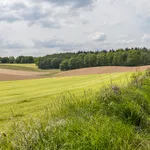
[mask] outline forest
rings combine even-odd
[[[44,69],[56,69],[60,68],[63,71],[76,69],[89,67],[104,66],[136,66],[149,65],[150,63],[150,50],[146,48],[127,48],[125,49],[110,50],[108,51],[105,50],[101,51],[94,51],[96,52],[90,51],[88,52],[80,51],[76,53],[62,53],[58,54],[48,55],[44,57],[40,57],[36,59],[36,63],[39,68]]]
[[[105,51],[107,50],[97,51],[87,51],[89,52],[83,51],[73,52],[61,53],[53,54],[42,57],[23,56],[19,56],[16,58],[12,57],[14,56],[8,57],[0,57],[0,63],[23,63],[21,64],[28,63],[36,63],[37,66],[41,69],[60,69],[63,71],[76,69],[89,67],[104,66],[135,66],[150,65],[150,50],[144,47],[145,48],[130,48],[113,50]]]
[[[22,64],[35,63],[35,59],[34,61],[35,58],[31,56],[19,56],[16,58],[13,56],[9,56],[11,57],[0,57],[0,63],[4,64],[8,63],[6,64],[10,63],[11,64],[17,63],[15,64]]]

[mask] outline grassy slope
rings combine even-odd
[[[6,69],[17,70],[31,71],[40,71],[40,68],[39,70],[35,64],[0,64],[0,68]]]
[[[138,82],[133,82],[136,84],[130,84],[126,87],[121,88],[116,86],[107,87],[96,92],[90,91],[85,92],[83,96],[76,96],[68,94],[61,97],[50,103],[50,106],[47,107],[47,111],[41,115],[41,118],[37,119],[33,119],[28,122],[24,123],[19,123],[12,127],[12,133],[10,129],[10,134],[7,135],[4,133],[1,134],[1,148],[10,150],[14,148],[19,149],[28,149],[32,150],[37,149],[43,150],[47,149],[54,150],[60,149],[61,150],[93,150],[97,149],[104,150],[146,150],[150,149],[150,96],[149,92],[150,88],[150,76],[145,78],[138,78]]]
[[[52,70],[44,70],[40,69],[34,64],[0,64],[0,68],[5,69],[15,70],[28,71],[43,72],[45,72],[50,73],[48,72],[52,71],[57,73],[61,71],[57,69]]]
[[[72,77],[50,78],[44,79],[30,80],[22,81],[0,82],[0,126],[1,128],[5,126],[7,128],[8,125],[12,122],[17,120],[18,119],[28,117],[36,114],[43,111],[44,107],[48,105],[50,101],[55,100],[56,97],[65,92],[71,92],[76,94],[77,95],[82,95],[84,90],[91,89],[98,89],[104,84],[110,83],[110,78],[111,78],[113,82],[123,83],[127,81],[126,77],[127,73],[113,73],[115,74],[97,75],[82,76]]]

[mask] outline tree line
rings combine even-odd
[[[150,65],[150,50],[146,48],[127,48],[125,49],[110,50],[108,51],[105,50],[101,51],[91,51],[85,52],[87,51],[81,51],[70,53],[61,53],[49,55],[42,57],[23,56],[19,56],[16,58],[12,57],[14,56],[8,57],[0,57],[0,63],[14,63],[23,64],[30,63],[34,63],[41,69],[60,69],[63,71],[88,67],[105,66],[133,66]]]
[[[39,68],[44,69],[60,69],[63,71],[82,68],[88,67],[105,66],[135,66],[146,65],[150,65],[150,50],[149,50],[146,48],[127,48],[125,49],[110,50],[108,51],[105,50],[101,51],[97,51],[93,52],[93,51],[88,52],[84,52],[80,51],[76,53],[64,53],[49,55],[42,57],[37,58],[36,63]]]
[[[31,56],[19,56],[16,58],[12,56],[10,57],[0,57],[0,63],[4,63],[2,64],[8,63],[13,64],[14,63],[21,64],[34,63],[35,63],[35,59],[37,59]]]

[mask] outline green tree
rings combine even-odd
[[[96,61],[97,59],[95,54],[89,54],[91,53],[87,54],[84,58],[84,63],[86,67],[92,67],[96,66]]]
[[[59,67],[61,71],[64,71],[69,70],[69,64],[68,66],[69,62],[69,61],[70,60],[66,59],[62,61]]]
[[[128,53],[127,64],[127,65],[132,66],[138,66],[140,63],[140,55],[138,55],[137,51],[132,51]]]
[[[112,65],[113,64],[115,66],[121,65],[120,64],[120,57],[116,52],[113,57]]]
[[[36,65],[37,67],[39,63],[41,61],[39,60],[43,58],[41,57],[36,57],[38,58],[34,58],[34,61]]]
[[[113,65],[114,53],[115,52],[108,52],[106,55],[107,60],[107,64],[110,66]]]
[[[78,54],[78,56],[76,58],[78,62],[78,68],[84,68],[84,57],[87,55],[83,53],[80,54]]]
[[[9,58],[8,57],[4,57],[1,59],[1,63],[9,63]]]
[[[9,63],[13,64],[15,62],[15,58],[12,56],[10,56],[9,59]]]
[[[51,67],[54,69],[58,69],[59,67],[60,62],[59,58],[53,58],[51,62]]]
[[[47,58],[43,58],[39,60],[38,67],[42,69],[51,69],[51,59]]]
[[[74,57],[73,57],[69,59],[69,61],[68,65],[71,70],[73,69],[77,69],[78,68],[78,64],[79,62],[77,61],[79,60]]]
[[[150,55],[147,55],[149,54],[145,52],[141,52],[140,59],[141,66],[142,65],[149,65],[150,63]]]
[[[106,53],[102,52],[98,54],[97,57],[97,66],[106,66],[108,63],[106,55]]]
[[[24,64],[30,63],[29,62],[29,60],[27,56],[23,57],[22,56],[21,63]]]
[[[21,63],[22,58],[24,58],[24,56],[18,56],[16,59],[16,63],[19,63],[17,64]]]

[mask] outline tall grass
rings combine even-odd
[[[84,96],[78,97],[69,93],[61,96],[57,98],[57,100],[49,104],[41,116],[39,116],[39,119],[35,118],[30,119],[27,121],[15,123],[14,124],[8,133],[1,133],[0,140],[0,148],[9,150],[60,150],[120,150],[145,150],[150,149],[150,96],[149,92],[150,88],[150,72],[148,69],[144,75],[139,73],[132,75],[132,81],[125,87],[119,87],[111,83],[111,85],[99,91],[95,91],[89,90],[84,92]]]

